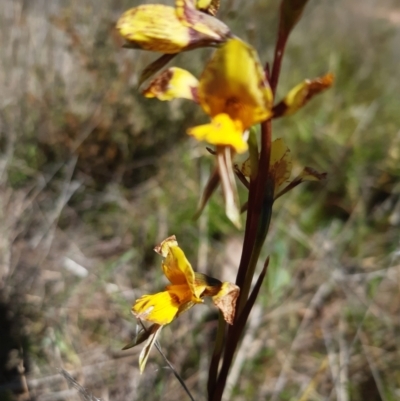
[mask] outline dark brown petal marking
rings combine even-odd
[[[174,293],[171,293],[169,294],[173,302],[179,305],[180,303],[180,299],[178,295]]]
[[[167,91],[169,87],[169,83],[174,73],[170,70],[166,70],[154,79],[151,84],[152,92],[155,93],[163,93]],[[155,249],[157,248],[157,247],[153,249],[158,253],[161,253]]]
[[[288,105],[283,101],[281,101],[275,106],[274,106],[272,110],[274,118],[280,117],[280,116],[284,115],[287,109],[288,109]]]

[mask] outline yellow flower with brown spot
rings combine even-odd
[[[152,347],[163,326],[171,323],[174,319],[197,303],[203,303],[203,298],[209,295],[227,322],[233,325],[235,314],[235,308],[240,289],[233,283],[220,281],[201,273],[194,272],[182,249],[178,245],[175,235],[166,239],[153,249],[163,257],[162,268],[165,275],[171,284],[167,286],[165,291],[151,295],[144,295],[136,301],[132,308],[132,312],[139,319],[153,323],[146,328],[142,323],[142,329],[135,339],[122,349],[128,349],[146,342],[139,356],[140,373],[144,371]]]
[[[142,92],[143,95],[148,98],[156,98],[162,101],[169,101],[178,98],[183,98],[196,101],[197,95],[198,80],[190,73],[183,69],[176,67],[172,67],[167,69],[161,73],[154,79],[151,82]]]
[[[199,81],[198,92],[198,100],[203,109],[211,118],[211,123],[189,129],[188,133],[199,140],[204,140],[213,145],[230,145],[238,153],[242,153],[247,150],[247,144],[242,134],[253,125],[272,117],[271,111],[273,96],[271,90],[265,79],[263,70],[259,61],[257,54],[253,48],[239,39],[235,38],[229,40],[217,50],[205,69]]]
[[[204,69],[199,81],[187,71],[174,67],[166,70],[157,76],[143,92],[146,97],[156,97],[161,100],[171,100],[175,98],[184,98],[196,101],[211,118],[211,123],[189,128],[188,133],[200,141],[204,141],[217,146],[231,146],[238,154],[246,151],[248,147],[243,133],[253,125],[272,117],[272,92],[264,77],[264,73],[255,50],[250,46],[239,39],[230,39],[217,50]]]
[[[162,264],[162,268],[165,275],[171,284],[166,287],[165,291],[150,295],[144,295],[136,301],[132,308],[133,314],[139,319],[145,320],[161,326],[171,323],[177,317],[182,313],[198,303],[203,303],[203,297],[207,296],[211,296],[215,304],[221,311],[228,323],[233,324],[233,320],[236,300],[239,293],[239,289],[236,285],[227,282],[223,283],[216,279],[203,274],[194,272],[182,249],[178,245],[175,236],[171,236],[154,249],[165,258]]]
[[[190,0],[176,0],[176,7],[172,7],[161,4],[148,4],[139,6],[126,11],[119,19],[116,27],[120,34],[127,42],[126,47],[136,48],[169,54],[174,54],[191,49],[208,46],[215,46],[225,41],[231,34],[229,28],[223,23],[212,16],[202,12],[196,9]]]
[[[267,82],[256,52],[252,47],[237,38],[231,38],[218,49],[206,66],[198,82],[189,72],[176,68],[168,69],[155,78],[143,92],[146,97],[156,97],[161,100],[171,100],[175,98],[184,98],[196,101],[211,118],[210,123],[188,129],[187,133],[200,141],[204,141],[216,146],[217,171],[218,177],[212,179],[206,189],[206,193],[212,193],[220,180],[224,196],[226,215],[236,226],[240,228],[240,215],[238,205],[238,198],[232,163],[232,159],[235,153],[244,153],[248,148],[244,132],[250,127],[271,117],[273,96],[270,88]]]

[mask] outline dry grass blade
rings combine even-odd
[[[177,371],[175,369],[166,356],[162,351],[158,343],[156,341],[155,345],[157,349],[171,370],[185,391],[189,397],[191,401],[195,401],[189,390],[186,385],[184,381]]]
[[[60,371],[61,375],[65,378],[68,383],[69,386],[72,387],[77,390],[78,393],[82,400],[87,401],[101,401],[101,399],[96,397],[92,394],[86,389],[77,382],[66,370],[62,369],[60,369]]]
[[[384,384],[380,373],[376,363],[369,349],[369,343],[367,335],[362,331],[360,331],[359,336],[363,347],[363,351],[366,358],[374,380],[379,393],[379,395],[382,401],[389,401],[386,395]]]
[[[307,386],[303,393],[298,399],[298,401],[306,401],[310,400],[317,387],[317,386],[322,375],[326,369],[328,365],[328,358],[326,357],[322,361],[318,370],[310,382]]]

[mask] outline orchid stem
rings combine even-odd
[[[223,350],[225,337],[226,327],[226,323],[223,317],[222,313],[219,313],[218,327],[217,332],[213,354],[211,360],[209,372],[208,383],[207,385],[209,398],[211,398],[214,391],[217,380],[219,363],[221,356]]]

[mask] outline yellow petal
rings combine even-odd
[[[192,74],[185,70],[177,67],[173,67],[164,71],[156,77],[142,93],[148,98],[153,98],[155,97],[163,101],[168,101],[177,98],[185,98],[191,100],[195,100],[197,91],[198,81]]]
[[[211,123],[191,128],[187,130],[187,133],[200,141],[205,141],[214,145],[229,145],[233,147],[237,153],[242,153],[246,151],[248,147],[246,142],[243,138],[243,127],[241,121],[237,120],[237,121],[232,120],[228,114],[222,113],[213,117]]]
[[[314,96],[331,87],[333,83],[334,78],[333,74],[329,73],[324,76],[310,80],[305,80],[293,88],[286,96],[286,97],[273,108],[274,117],[277,117],[291,115],[308,103]]]
[[[234,120],[240,120],[244,129],[271,117],[272,93],[265,79],[263,70],[259,61],[257,54],[253,48],[237,38],[229,40],[220,48],[214,54],[201,76],[199,86],[199,101],[205,112],[211,116],[215,116],[222,113],[227,114]]]
[[[175,236],[173,235],[167,238],[154,248],[154,250],[165,258],[162,264],[163,271],[168,280],[174,285],[186,285],[191,290],[194,297],[199,299],[203,290],[199,288],[196,288],[195,279],[195,274],[183,251],[179,246]]]
[[[148,5],[142,5],[127,11],[121,16],[117,23],[117,29],[123,38],[127,40],[132,47],[137,48],[172,54],[177,53],[188,47],[191,41],[189,28],[183,25],[177,17],[174,8],[160,4],[150,4]]]
[[[193,29],[194,32],[203,36],[205,40],[211,41],[215,41],[215,44],[224,42],[230,35],[230,30],[226,25],[216,18],[211,15],[208,15],[198,10],[194,5],[193,0],[175,0],[176,14],[181,23],[188,27]]]
[[[164,257],[166,257],[168,255],[170,247],[177,246],[178,246],[178,243],[175,235],[173,235],[168,237],[159,244],[155,246],[154,251],[163,256]]]
[[[162,264],[162,266],[164,273],[168,279],[172,284],[186,284],[193,283],[194,279],[194,272],[182,249],[177,246],[174,246],[169,248],[167,256]]]
[[[160,52],[168,54],[174,54],[183,51],[200,47],[210,46],[214,46],[225,41],[230,35],[230,31],[228,27],[220,21],[213,17],[196,10],[193,5],[189,9],[186,3],[189,0],[177,0],[177,8],[172,7],[160,4],[150,4],[138,6],[127,11],[121,16],[117,23],[117,29],[121,35],[128,42],[125,47],[129,47]]]
[[[177,299],[179,304],[180,304],[177,316],[186,311],[196,304],[199,303],[203,303],[202,299],[195,296],[191,289],[190,289],[186,283],[182,285],[173,285],[167,286],[167,290]],[[205,288],[201,288],[201,292],[203,292]],[[200,288],[199,286],[195,288]]]
[[[179,298],[176,298],[173,294],[168,291],[164,291],[153,295],[145,295],[136,301],[132,308],[133,313],[137,318],[163,325],[169,324],[175,317],[180,307]]]
[[[275,188],[275,192],[286,181],[290,178],[292,167],[292,160],[290,155],[290,151],[286,145],[283,139],[280,138],[273,141],[271,150],[270,167],[270,173],[274,178]]]
[[[158,58],[145,67],[143,71],[141,73],[138,80],[138,86],[141,86],[145,81],[156,73],[160,70],[173,59],[176,55],[177,54],[164,54]]]
[[[204,289],[204,288],[195,285],[195,274],[192,267],[181,248],[177,246],[170,245],[168,251],[167,255],[165,259],[162,264],[162,267],[165,275],[168,279],[173,285],[186,285],[190,290],[195,300],[200,298]]]
[[[203,12],[207,13],[214,16],[216,15],[220,6],[220,0],[197,0],[196,3],[196,8]]]

